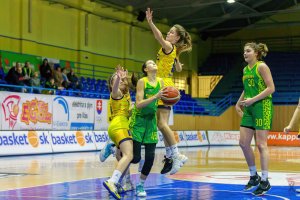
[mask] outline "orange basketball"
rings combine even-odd
[[[161,98],[164,104],[167,105],[173,105],[177,103],[180,99],[180,93],[175,87],[169,86],[167,88],[166,86],[163,90],[164,93],[162,98]]]
[[[37,148],[39,144],[39,140],[38,135],[36,131],[29,131],[28,134],[28,140],[32,147],[36,148],[36,146]]]

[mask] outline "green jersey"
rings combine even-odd
[[[159,101],[155,100],[146,106],[146,107],[139,109],[135,106],[134,107],[131,118],[130,119],[130,125],[129,125],[133,138],[133,140],[135,140],[142,143],[156,143],[158,142],[157,133],[157,121],[156,114],[158,102]],[[155,95],[160,91],[161,87],[161,79],[157,78],[157,82],[156,85],[152,85],[149,81],[147,77],[143,77],[144,85],[144,99],[147,99]]]
[[[267,86],[266,85],[263,79],[259,73],[258,70],[258,65],[262,62],[260,61],[256,63],[251,70],[248,64],[243,71],[243,78],[244,94],[244,98],[246,99],[251,98],[257,95],[266,89]],[[272,98],[272,95],[269,95],[269,96],[265,98]]]
[[[241,126],[251,128],[258,130],[270,130],[272,126],[273,110],[272,99],[272,95],[270,95],[265,98],[261,100],[256,102],[250,106],[244,108],[244,113],[241,122]],[[259,94],[267,88],[266,84],[261,76],[258,71],[258,65],[262,62],[257,62],[251,70],[247,65],[243,71],[244,98],[247,99],[252,98]]]

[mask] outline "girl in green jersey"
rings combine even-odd
[[[272,94],[275,90],[272,76],[269,67],[262,61],[262,57],[267,55],[268,49],[266,45],[261,43],[257,44],[257,43],[252,42],[250,43],[246,43],[244,47],[244,58],[248,65],[243,70],[243,81],[244,89],[236,105],[237,112],[242,118],[240,126],[240,146],[242,149],[250,171],[250,179],[244,189],[245,190],[251,190],[253,187],[258,186],[253,193],[255,195],[262,195],[268,191],[271,187],[268,178],[268,164],[269,156],[267,142],[267,137],[272,124],[273,109],[272,100]],[[256,144],[259,150],[260,156],[262,173],[261,177],[257,174],[254,153],[251,147],[251,142],[253,138],[254,134],[256,134]]]

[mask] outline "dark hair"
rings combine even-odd
[[[144,76],[147,76],[147,71],[146,73],[145,69],[147,66],[146,61],[144,64],[143,62],[142,68],[142,72]]]

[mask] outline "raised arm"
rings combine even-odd
[[[171,52],[173,48],[172,44],[164,39],[162,34],[160,30],[155,26],[152,20],[153,16],[153,10],[150,10],[150,8],[147,8],[146,15],[147,20],[150,27],[153,33],[156,40],[160,43],[162,47],[165,51],[167,53]]]

